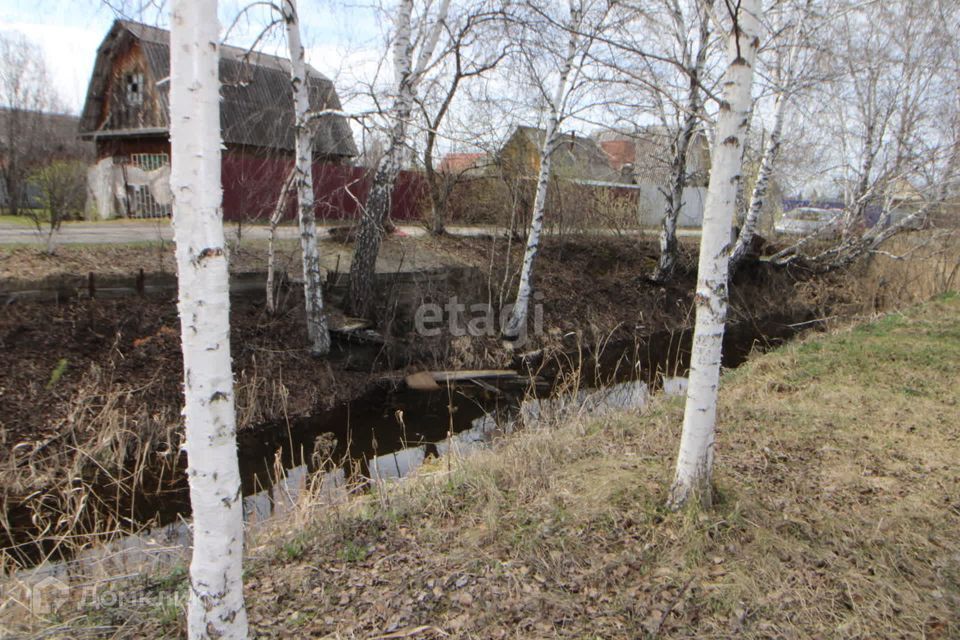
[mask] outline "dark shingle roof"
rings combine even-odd
[[[294,119],[289,60],[279,57],[222,44],[220,64],[221,94],[221,126],[224,143],[291,150],[294,146]],[[157,86],[161,122],[152,131],[168,129],[169,123],[169,82],[161,82],[169,77],[169,31],[135,22],[117,20],[98,50],[97,59],[80,122],[80,134],[89,134],[110,129],[109,123],[100,121],[113,48],[128,36],[136,39],[142,51],[150,75]],[[315,141],[315,153],[322,155],[355,156],[357,151],[348,122],[340,116],[326,116],[319,121]],[[341,109],[332,81],[308,65],[310,105],[312,109]]]

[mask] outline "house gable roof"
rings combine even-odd
[[[116,20],[100,46],[80,122],[80,134],[89,137],[106,134],[134,136],[167,133],[169,125],[169,82],[170,60],[169,31],[131,21]],[[294,148],[294,116],[289,61],[283,58],[222,44],[220,48],[221,112],[221,130],[224,143],[256,147],[290,150]],[[107,124],[110,119],[102,117],[113,53],[133,40],[140,47],[149,75],[157,89],[161,125],[150,130],[134,129],[111,132]],[[349,123],[341,116],[323,116],[316,125],[315,154],[350,157],[358,155]],[[312,109],[340,109],[341,105],[332,81],[308,65],[310,105]]]
[[[587,180],[605,182],[621,182],[620,173],[611,167],[607,157],[594,140],[571,133],[560,133],[551,159],[552,171],[574,180]],[[542,147],[546,133],[545,130],[526,126],[518,126],[511,139],[519,134],[538,150]]]

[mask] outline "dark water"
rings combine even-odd
[[[431,392],[378,388],[349,402],[310,417],[267,424],[238,434],[238,451],[246,516],[259,522],[284,506],[282,502],[293,500],[308,478],[319,472],[327,472],[332,483],[360,488],[372,481],[405,476],[429,455],[440,455],[453,435],[476,431],[476,439],[492,437],[495,424],[487,415],[502,415],[518,407],[523,391],[515,387],[494,392],[468,384]],[[131,531],[179,523],[191,517],[189,490],[186,478],[186,455],[181,453],[174,466],[148,470],[137,490],[112,482],[98,482],[82,514],[86,522],[110,522],[114,526]],[[53,559],[62,556],[52,536],[37,541],[31,519],[31,508],[21,504],[6,513],[14,535],[6,532],[3,551],[20,565],[30,566],[52,552]],[[43,497],[36,495],[33,509],[42,505]]]
[[[240,434],[238,439],[243,496],[269,493],[278,476],[285,480],[294,469],[298,477],[323,470],[342,469],[342,482],[360,482],[364,479],[403,476],[425,456],[438,453],[438,448],[452,435],[478,430],[478,422],[486,415],[503,417],[512,414],[527,395],[548,395],[553,385],[563,384],[577,372],[582,387],[597,388],[613,383],[639,379],[658,389],[663,376],[685,376],[688,371],[692,330],[656,334],[644,340],[612,342],[598,348],[573,350],[527,365],[518,362],[518,368],[546,383],[538,389],[512,386],[490,390],[468,383],[431,392],[380,388],[344,404],[306,418],[268,424]],[[762,323],[743,323],[729,327],[724,336],[723,367],[733,368],[742,364],[754,349],[766,350],[780,344],[797,333],[789,317],[766,318]],[[185,475],[178,470],[160,493],[140,494],[133,516],[134,521],[166,523],[189,515],[190,509]],[[488,422],[481,430],[489,435],[493,428]],[[264,516],[262,506],[257,507],[258,518]]]
[[[442,455],[453,442],[465,444],[488,439],[497,432],[497,418],[513,415],[525,396],[550,394],[552,386],[568,381],[576,370],[581,386],[594,388],[617,382],[640,379],[656,389],[664,376],[687,375],[692,331],[658,333],[643,340],[609,343],[595,349],[574,349],[546,359],[517,362],[526,374],[539,376],[544,384],[538,388],[486,388],[467,383],[430,392],[379,388],[340,406],[302,419],[267,424],[239,435],[239,456],[245,514],[249,521],[261,521],[286,508],[310,479],[323,473],[324,483],[334,486],[356,486],[406,475],[431,455]],[[174,535],[178,539],[185,535],[183,523],[191,514],[185,473],[186,459],[182,454],[176,466],[147,475],[138,491],[115,485],[103,485],[87,509],[103,509],[129,530],[181,523]],[[728,327],[724,340],[723,365],[730,368],[740,365],[754,348],[766,349],[780,344],[797,333],[796,318],[777,317]],[[53,548],[48,543],[32,541],[34,537],[25,521],[22,540],[9,539],[7,553],[23,565],[33,564]],[[347,348],[345,357],[362,356],[361,349],[351,353]]]

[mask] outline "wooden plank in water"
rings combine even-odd
[[[440,389],[440,387],[430,372],[424,371],[410,374],[405,377],[405,382],[408,388],[420,391],[432,391]]]
[[[475,378],[471,378],[470,382],[478,386],[488,392],[495,394],[499,394],[500,390],[495,386],[485,382],[483,380]]]
[[[368,320],[361,318],[345,317],[341,320],[331,322],[330,330],[335,331],[346,332],[357,331],[370,328],[371,322]]]
[[[465,381],[473,379],[488,379],[515,378],[519,376],[515,370],[495,369],[489,370],[440,371],[430,372],[434,380],[438,383]]]
[[[548,383],[538,377],[531,377],[513,370],[493,369],[490,370],[434,371],[423,371],[403,376],[404,383],[411,389],[428,390],[440,388],[436,385],[461,382],[475,384],[489,391],[497,390],[494,386],[482,380],[492,380],[502,384],[518,385],[525,386],[532,384],[540,386]],[[389,374],[381,377],[382,382],[397,384],[402,374]]]

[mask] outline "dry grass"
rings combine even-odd
[[[915,304],[960,287],[960,229],[934,229],[921,232],[901,234],[890,239],[880,248],[881,252],[874,255],[865,272],[865,294],[873,309],[884,310],[892,304],[906,305]]]
[[[152,392],[161,373],[140,385],[131,384],[113,372],[91,363],[64,404],[67,414],[51,434],[41,439],[19,441],[0,461],[0,541],[0,575],[62,557],[71,558],[94,546],[151,528],[153,522],[134,511],[140,498],[158,503],[154,495],[186,488],[181,450],[182,422],[178,403],[163,402]],[[238,374],[235,385],[238,430],[251,429],[271,421],[304,415],[329,400],[324,391],[335,386],[322,375],[316,375],[304,393],[292,394],[282,373],[289,357],[265,350]]]
[[[102,276],[130,276],[142,269],[148,274],[158,273],[176,274],[174,243],[145,232],[143,242],[102,244],[65,244],[58,246],[54,255],[49,255],[34,245],[0,245],[0,283],[49,279],[85,278],[90,271]],[[460,264],[462,259],[437,250],[438,243],[429,238],[388,236],[384,240],[378,260],[378,270],[387,274],[402,270],[435,268],[451,264]],[[229,231],[226,238],[229,251],[231,272],[266,271],[268,241],[251,237],[238,242],[235,233]],[[323,269],[344,272],[349,270],[353,246],[321,237],[320,248]],[[277,268],[294,276],[302,270],[298,239],[283,238],[277,241]]]
[[[489,450],[432,465],[413,480],[339,506],[318,498],[302,505],[295,518],[259,534],[251,546],[246,590],[251,620],[257,637],[403,638],[640,638],[958,637],[960,628],[960,479],[954,465],[960,457],[960,427],[956,420],[960,391],[960,299],[955,295],[859,327],[810,338],[758,358],[723,378],[715,509],[669,513],[663,509],[683,412],[680,400],[659,399],[642,415],[623,414],[542,427],[511,436]],[[90,611],[82,623],[101,626],[115,637],[177,636],[183,628],[168,625],[179,612],[155,609]],[[183,589],[183,576],[163,588]]]
[[[128,519],[134,493],[141,490],[148,473],[155,483],[162,473],[171,474],[177,458],[179,416],[175,410],[160,405],[150,410],[143,404],[133,413],[127,407],[127,400],[139,390],[114,380],[98,366],[92,365],[83,375],[69,405],[69,413],[55,434],[41,441],[21,441],[0,464],[1,501],[4,516],[0,523],[0,533],[10,545],[0,549],[0,571],[6,574],[24,565],[40,564],[47,559],[75,555],[93,545],[117,538],[139,528]]]

